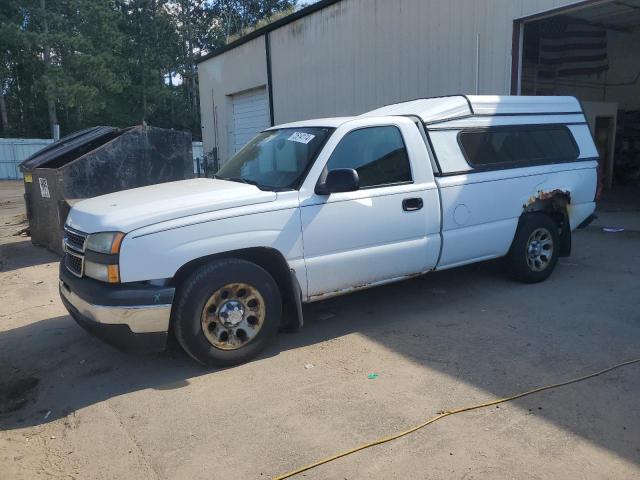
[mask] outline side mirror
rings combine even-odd
[[[328,195],[332,193],[347,192],[355,191],[359,189],[359,177],[357,172],[355,169],[347,168],[340,168],[338,169],[330,170],[327,175],[324,183],[318,183],[315,189],[315,193],[319,195]]]

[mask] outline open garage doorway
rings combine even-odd
[[[640,0],[592,0],[517,20],[514,25],[514,50],[512,78],[512,93],[526,95],[574,95],[580,99],[600,154],[601,187],[607,196],[624,196],[640,204]]]

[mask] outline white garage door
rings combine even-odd
[[[233,110],[233,114],[232,131],[230,137],[230,149],[232,154],[238,151],[252,139],[256,134],[270,126],[269,111],[266,88],[260,88],[232,96]]]

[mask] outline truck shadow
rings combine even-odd
[[[36,247],[28,239],[0,245],[0,271],[7,272],[33,266],[60,261],[60,257],[42,247]]]
[[[66,416],[79,409],[126,393],[148,388],[156,388],[160,390],[175,389],[189,385],[188,379],[211,372],[196,364],[181,351],[173,346],[161,354],[145,355],[135,355],[117,351],[99,341],[78,327],[70,316],[63,315],[0,333],[0,430],[38,425]]]
[[[639,282],[632,275],[612,289],[610,273],[625,276],[619,270],[611,271],[583,251],[561,263],[551,280],[537,285],[520,285],[504,277],[497,263],[482,264],[434,274],[305,306],[305,327],[297,334],[280,334],[275,343],[258,361],[293,350],[356,334],[392,350],[417,365],[446,374],[456,382],[463,382],[487,392],[487,398],[501,397],[582,375],[640,355],[637,340],[640,330],[640,316],[629,301]],[[138,356],[118,352],[83,332],[69,316],[60,316],[0,333],[0,431],[43,424],[67,416],[78,410],[121,395],[146,389],[165,390],[187,388],[195,377],[219,374],[220,370],[203,369],[175,347],[160,355]],[[640,465],[640,447],[637,443],[640,421],[637,399],[640,394],[640,364],[598,378],[512,402],[526,414],[535,415]],[[629,242],[629,237],[618,236],[612,242]],[[464,405],[441,405],[448,409]],[[611,252],[622,251],[610,244]]]
[[[540,284],[522,285],[505,278],[498,263],[481,264],[435,274],[310,305],[305,310],[305,327],[301,335],[282,338],[282,349],[294,348],[352,334],[362,335],[419,365],[446,374],[455,382],[462,382],[487,391],[486,400],[506,397],[532,389],[586,375],[624,361],[639,358],[640,313],[631,299],[640,285],[633,273],[639,265],[612,261],[593,251],[580,251],[580,245],[572,258],[562,260],[552,278]],[[637,406],[640,390],[640,363],[587,381],[512,401],[526,415],[535,415],[632,462],[640,465],[640,411]],[[620,255],[640,238],[630,234],[610,239],[608,247]],[[470,400],[441,406],[445,410],[471,405],[477,402]],[[586,234],[599,242],[604,240],[602,234],[593,231]],[[618,276],[613,285],[614,271]]]

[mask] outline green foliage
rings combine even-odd
[[[232,37],[245,32],[270,18],[293,9],[296,0],[1,0],[0,5],[0,113],[1,135],[9,137],[50,137],[50,125],[57,119],[63,135],[93,125],[127,126],[145,121],[153,125],[191,131],[195,139],[201,136],[199,114],[197,71],[198,57],[225,44]]]
[[[247,33],[260,23],[270,19],[275,20],[281,12],[292,13],[296,4],[296,1],[282,0],[213,0],[212,7],[215,16],[223,20],[224,26],[221,33],[224,34],[224,43]]]

